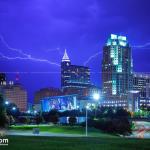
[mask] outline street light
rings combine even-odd
[[[98,102],[100,98],[100,95],[98,93],[94,93],[96,94],[93,94],[93,99]],[[95,119],[96,117],[96,104],[95,106]]]
[[[89,107],[87,103],[86,104],[86,127],[85,131],[86,129],[85,133],[86,131],[86,136],[88,136],[88,111]],[[93,98],[96,102],[97,101],[100,99],[100,95],[98,93],[94,93],[96,94],[93,94]]]
[[[27,112],[29,115],[31,113],[29,109]]]
[[[100,99],[100,95],[98,93],[94,93],[96,94],[93,94],[93,99],[97,101]]]
[[[37,112],[38,111],[34,110],[34,114],[37,114]]]
[[[8,105],[10,103],[7,101],[5,101],[5,104]]]
[[[12,107],[12,110],[15,111],[16,109],[16,107]]]

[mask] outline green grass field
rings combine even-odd
[[[14,136],[10,136],[8,137],[9,141],[9,145],[7,146],[0,146],[0,150],[149,150],[150,140],[144,139],[134,139],[116,138],[104,138],[106,137],[100,138],[91,137],[85,138],[74,138],[54,137],[26,137]]]
[[[63,126],[47,125],[42,125],[38,126],[34,125],[22,125],[20,126],[11,126],[10,129],[15,130],[31,131],[33,130],[31,129],[38,127],[40,130],[40,132],[44,131],[46,132],[55,133],[70,134],[76,134],[85,135],[85,127],[76,126],[70,127],[72,126]],[[116,136],[104,133],[99,130],[98,130],[94,128],[88,128],[88,135],[91,136],[97,136],[110,137],[114,138],[112,137],[116,137]]]

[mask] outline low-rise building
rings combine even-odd
[[[40,100],[46,97],[57,96],[62,95],[62,93],[60,89],[56,88],[55,88],[49,87],[51,88],[45,88],[38,90],[40,91],[35,92],[34,100],[34,104],[40,104]]]
[[[20,84],[10,84],[6,85],[4,87],[4,85],[0,87],[0,90],[3,95],[5,99],[6,100],[10,102],[11,103],[12,103],[16,104],[20,111],[21,111],[25,112],[27,109],[27,92],[25,88]]]

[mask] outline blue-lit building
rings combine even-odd
[[[134,91],[138,91],[139,93],[139,108],[142,107],[150,107],[150,74],[137,73],[133,73],[133,89]]]
[[[75,95],[62,95],[64,96],[60,96],[46,97],[41,99],[41,107],[43,112],[48,112],[53,109],[60,110],[58,111],[63,111],[77,109],[77,96]]]
[[[133,64],[132,61],[132,57],[131,48],[125,36],[120,36],[112,34],[111,35],[103,49],[102,69],[102,83],[103,93],[105,97],[105,101],[103,103],[104,106],[117,107],[127,107],[127,100],[128,90],[129,92],[132,88],[132,68]]]
[[[61,87],[64,93],[71,94],[81,94],[79,93],[83,90],[82,89],[89,87],[91,85],[90,80],[90,69],[88,67],[82,66],[72,65],[67,53],[65,49],[65,51],[64,56],[63,56],[61,64]]]

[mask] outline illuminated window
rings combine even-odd
[[[114,41],[113,40],[112,45],[116,45],[118,44]]]
[[[124,36],[118,36],[118,40],[126,41],[128,39]]]
[[[122,72],[122,65],[118,65],[117,72]]]
[[[116,80],[113,80],[112,83],[112,95],[116,95],[117,94],[116,89]]]
[[[113,34],[111,34],[111,39],[117,39],[117,35]]]
[[[119,41],[120,46],[126,46],[127,44],[127,43],[123,41]]]

